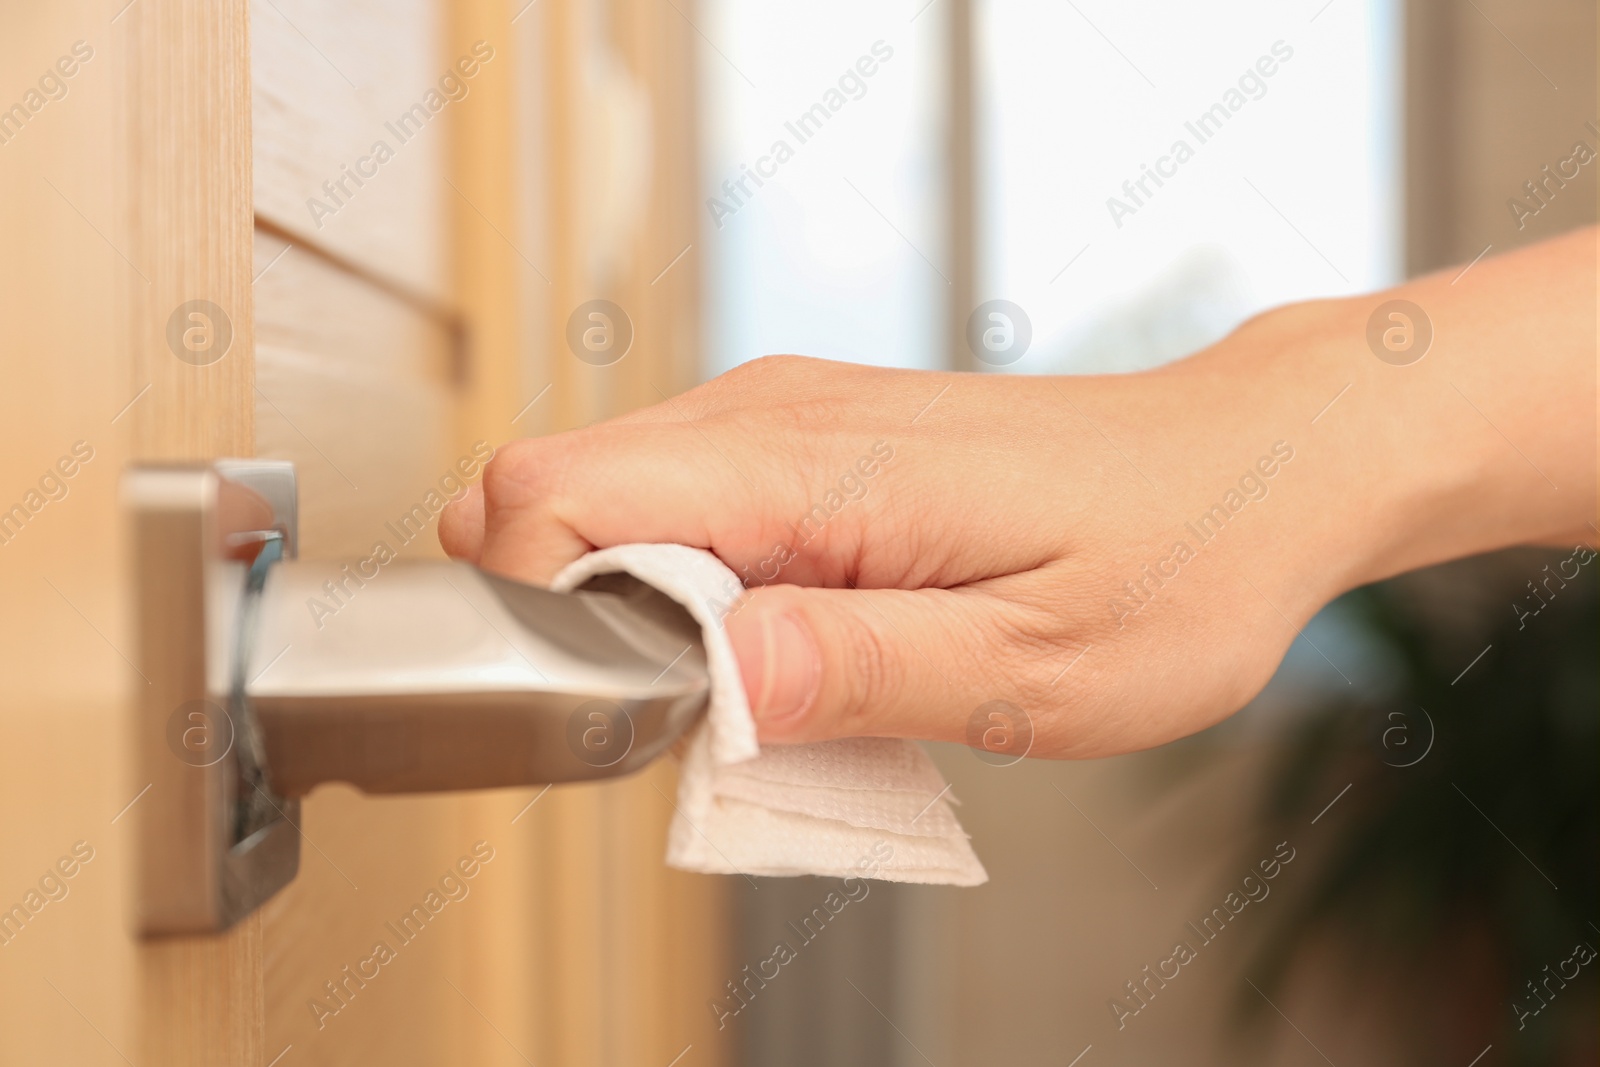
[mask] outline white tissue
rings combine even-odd
[[[712,691],[706,715],[693,729],[683,756],[675,816],[669,832],[667,863],[683,870],[710,873],[871,877],[891,881],[972,886],[988,879],[952,809],[953,795],[926,753],[912,740],[863,738],[761,748],[723,618],[742,588],[733,573],[710,552],[678,545],[632,544],[596,551],[566,567],[553,582],[555,590],[570,591],[596,575],[625,571],[682,604],[702,626]]]

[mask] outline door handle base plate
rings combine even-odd
[[[147,683],[137,694],[134,729],[138,774],[149,790],[139,807],[134,926],[142,937],[222,931],[249,914],[295,877],[299,863],[299,801],[267,795],[273,816],[259,827],[243,826],[237,816],[249,778],[241,773],[241,754],[251,741],[231,704],[230,666],[246,566],[227,555],[261,530],[264,515],[290,546],[296,541],[293,464],[251,459],[232,463],[141,467],[127,473],[121,488],[130,519],[138,666]],[[249,490],[248,506],[238,507],[240,487]]]

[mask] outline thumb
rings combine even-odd
[[[967,718],[973,707],[1003,694],[991,691],[1002,676],[997,622],[1001,600],[968,590],[830,589],[779,585],[760,588],[725,621],[762,741],[789,743],[852,736],[877,736],[964,741]]]

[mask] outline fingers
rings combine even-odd
[[[686,424],[613,424],[582,431],[514,442],[500,449],[484,471],[481,490],[451,508],[440,532],[448,552],[474,561],[486,569],[526,581],[548,583],[561,568],[595,548],[633,542],[662,542],[716,548],[711,519],[748,513],[736,506],[738,472]]]
[[[472,485],[460,496],[451,500],[440,515],[438,532],[441,545],[449,556],[476,564],[480,560],[483,543],[485,520],[485,502],[481,485]]]
[[[1018,675],[1032,670],[1025,653],[1008,646],[1007,604],[995,597],[969,590],[855,590],[770,586],[758,590],[726,622],[762,740],[788,743],[848,736],[894,736],[964,741],[967,717],[980,703],[1017,692]]]

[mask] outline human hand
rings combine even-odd
[[[758,359],[666,403],[582,430],[503,445],[475,490],[444,513],[439,534],[449,554],[540,584],[590,549],[628,542],[673,542],[711,549],[753,588],[726,621],[764,741],[788,742],[863,735],[966,741],[973,711],[996,699],[1024,708],[1033,723],[1032,755],[1079,758],[1142,749],[1195,731],[1233,712],[1261,688],[1309,616],[1339,592],[1404,569],[1518,540],[1552,539],[1568,533],[1577,496],[1554,506],[1512,478],[1529,479],[1488,428],[1461,430],[1474,415],[1451,396],[1423,404],[1393,386],[1395,368],[1374,360],[1361,339],[1375,297],[1283,309],[1253,321],[1210,352],[1153,373],[1099,377],[964,375],[879,369],[793,357]],[[1481,522],[1464,486],[1518,510],[1516,521]],[[1409,390],[1443,390],[1438,360],[1407,378]],[[1337,419],[1317,414],[1344,383],[1351,388]]]
[[[1294,505],[1295,447],[1281,427],[1246,425],[1230,412],[1227,436],[1183,432],[1195,410],[1220,411],[1216,403],[1158,378],[1076,380],[918,373],[782,357],[755,361],[667,403],[597,427],[504,445],[485,471],[482,488],[450,509],[440,524],[446,549],[494,571],[541,584],[591,548],[634,541],[676,542],[711,549],[752,587],[751,596],[726,618],[764,741],[796,741],[862,734],[964,740],[973,709],[998,698],[1025,709],[1034,722],[1033,754],[1087,756],[1145,747],[1193,731],[1236,709],[1265,682],[1297,627],[1332,589],[1305,596],[1282,530]],[[1245,479],[1251,503],[1206,545],[1182,527]],[[1172,560],[1178,541],[1188,541],[1195,558]],[[1259,596],[1238,578],[1245,565]]]

